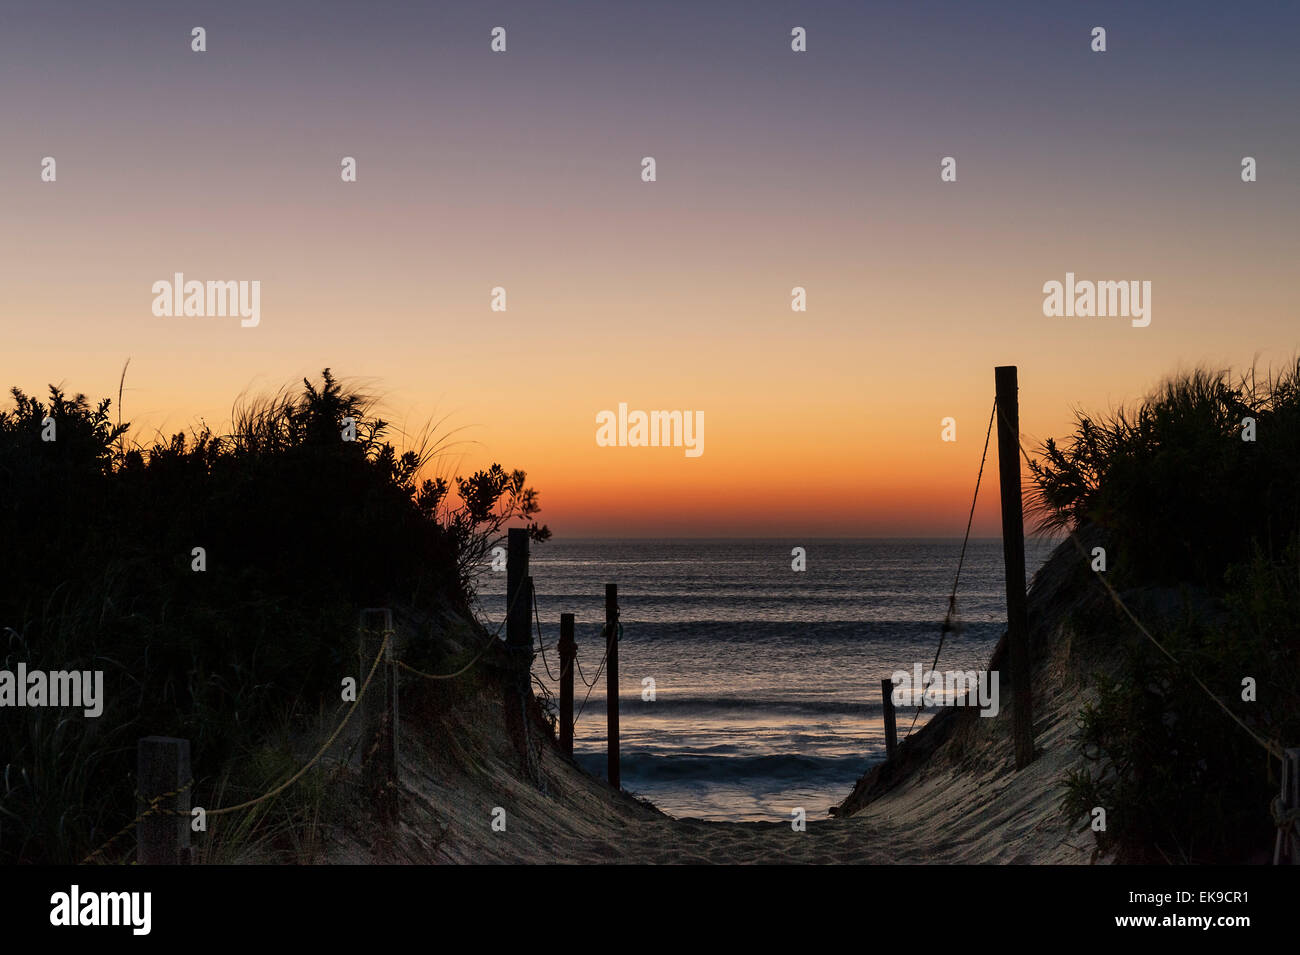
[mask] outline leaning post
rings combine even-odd
[[[897,752],[897,733],[895,708],[892,697],[894,686],[892,679],[882,679],[881,686],[884,721],[887,760],[893,761]]]
[[[618,617],[617,584],[607,583],[605,593],[606,615],[605,631],[607,659],[606,665],[607,677],[607,708],[608,782],[616,789],[621,788],[619,749],[619,696],[618,673]]]
[[[1017,366],[998,366],[995,370],[996,403],[998,424],[998,447],[1010,673],[1013,691],[1013,736],[1017,771],[1034,760],[1034,751],[1027,614],[1018,401]]]
[[[560,665],[560,742],[562,753],[572,758],[573,752],[574,723],[573,718],[574,688],[574,672],[577,646],[574,634],[575,626],[575,616],[571,613],[562,613],[558,649]]]

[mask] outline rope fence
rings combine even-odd
[[[551,671],[546,656],[546,648],[543,639],[538,608],[537,597],[535,588],[530,588],[532,592],[533,615],[536,629],[536,636],[541,655],[548,677],[553,681],[559,680]]]
[[[286,780],[260,796],[237,804],[203,811],[206,816],[224,816],[254,808],[275,798],[303,778],[326,754],[346,728],[371,687],[386,653],[392,670],[386,672],[386,685],[392,707],[387,731],[393,734],[390,752],[389,789],[396,772],[397,671],[401,670],[430,681],[446,681],[461,677],[479,663],[500,637],[502,629],[510,624],[509,650],[531,652],[530,644],[535,635],[547,676],[553,681],[559,680],[548,663],[537,596],[531,577],[526,577],[524,585],[530,591],[532,627],[516,618],[516,604],[524,587],[516,587],[502,621],[464,665],[449,673],[427,673],[401,661],[393,651],[394,630],[391,625],[391,613],[386,610],[388,626],[382,630],[379,645],[361,687],[332,732],[312,757]],[[561,723],[571,714],[567,727],[570,751],[573,732],[608,664],[612,683],[617,656],[612,661],[610,651],[623,637],[623,626],[611,604],[614,584],[607,586],[607,617],[601,633],[605,647],[594,677],[588,681],[575,651],[572,614],[563,615],[559,647],[562,681],[567,696],[561,701],[569,709],[561,714]],[[995,398],[991,410],[964,536],[931,670],[938,666],[947,635],[961,626],[957,599],[994,425],[1001,414],[1002,437],[1009,444],[1008,431],[1015,434],[1019,453],[1032,472],[1034,464],[1021,437]],[[1285,771],[1288,754],[1278,741],[1264,737],[1233,712],[1206,684],[1155,637],[1102,574],[1094,575],[1117,607],[1136,629],[1198,687],[1213,703],[1266,752],[1283,763]],[[192,777],[169,791],[148,797],[137,791],[137,799],[145,808],[113,836],[83,859],[83,865],[103,858],[114,845],[152,816],[191,816],[191,810],[169,808],[162,805],[176,798],[184,806],[189,799],[179,800],[195,784]],[[1279,845],[1300,827],[1300,812],[1293,794],[1288,798],[1285,786],[1283,796],[1273,800],[1270,810],[1279,832]],[[576,714],[572,714],[572,675],[575,668],[587,690]],[[183,772],[169,769],[175,782],[188,775],[188,742],[152,737],[148,739],[184,745]],[[611,744],[617,738],[617,688],[610,687]],[[1066,527],[1069,538],[1085,562],[1089,556],[1074,528]],[[540,753],[527,752],[530,774],[540,781]],[[893,744],[892,704],[886,699],[888,737]],[[911,736],[924,705],[917,705],[906,738]],[[611,745],[611,782],[616,779],[616,745]],[[528,734],[527,710],[521,712],[524,734]],[[153,779],[146,789],[157,788],[165,780]],[[523,568],[527,570],[526,546],[523,552]],[[188,848],[188,832],[182,842]],[[1008,448],[1004,447],[1003,469]],[[1004,507],[1008,492],[1004,486]],[[881,688],[887,691],[887,680]]]
[[[1166,657],[1184,672],[1205,694],[1215,704],[1269,754],[1280,760],[1284,760],[1284,749],[1279,742],[1262,737],[1243,721],[1181,661],[1177,658],[1154,637],[1122,599],[1111,583],[1102,574],[1095,574],[1096,578],[1106,590],[1112,600],[1140,632]],[[1067,528],[1067,534],[1085,561],[1089,560],[1087,551],[1073,529]],[[1016,436],[1021,455],[1032,469],[1032,462],[1022,440]]]
[[[287,789],[300,779],[317,763],[333,744],[348,723],[369,687],[393,632],[389,630],[384,632],[379,649],[363,684],[338,725],[326,741],[309,761],[287,780],[261,796],[233,806],[204,810],[206,816],[220,816],[251,808],[274,797]],[[156,815],[171,816],[190,816],[191,812],[164,808],[160,805],[163,801],[174,798],[189,790],[195,781],[191,778],[182,786],[172,791],[147,798],[137,791],[137,800],[148,803],[146,808],[110,839],[83,859],[83,864],[90,863],[102,855],[118,840],[134,829],[145,818]]]
[[[222,816],[254,808],[284,792],[305,776],[323,757],[337,740],[364,699],[382,660],[392,641],[395,631],[388,628],[382,632],[382,638],[363,683],[338,724],[312,757],[288,779],[260,796],[234,805],[203,810],[206,817]],[[194,782],[192,777],[181,787],[147,798],[137,791],[137,800],[146,804],[145,808],[120,830],[82,860],[82,864],[89,864],[103,858],[113,846],[138,827],[144,819],[154,816],[191,816],[193,812],[166,808],[162,804],[190,790]],[[476,664],[498,638],[504,624],[504,620],[465,666],[450,674],[428,674],[414,668],[399,660],[396,665],[427,680],[446,680],[461,676]]]
[[[223,816],[252,809],[275,798],[301,780],[325,755],[337,741],[366,697],[386,653],[394,672],[389,676],[390,692],[395,693],[394,681],[397,669],[431,681],[452,680],[464,675],[483,659],[500,637],[502,630],[512,618],[523,588],[518,588],[512,597],[505,616],[467,663],[452,672],[440,674],[424,672],[397,658],[393,650],[394,631],[391,626],[391,615],[388,611],[387,627],[380,632],[361,626],[359,632],[380,633],[381,638],[364,680],[337,725],[310,759],[287,779],[262,795],[233,805],[203,810],[204,816]],[[135,817],[95,850],[86,855],[82,863],[87,864],[104,859],[115,845],[151,817],[193,817],[194,810],[171,808],[165,804],[190,791],[195,782],[191,776],[182,785],[148,797],[137,791],[137,801],[145,806]],[[555,680],[545,656],[546,649],[542,634],[536,593],[528,577],[537,640],[542,652],[548,675]],[[188,767],[188,741],[151,737],[185,747],[184,765]],[[541,755],[528,752],[531,775],[541,778],[535,759]],[[396,719],[396,698],[394,694],[392,717]],[[603,657],[600,666],[603,671],[605,661]],[[526,725],[528,715],[524,712],[523,717]],[[183,842],[188,846],[188,835]]]
[[[1095,575],[1116,605],[1141,633],[1168,659],[1183,670],[1211,701],[1272,756],[1280,760],[1284,759],[1284,749],[1278,741],[1266,739],[1258,734],[1239,717],[1191,671],[1154,637],[1122,599],[1111,583],[1100,575]],[[956,595],[969,539],[994,421],[1000,415],[996,400],[990,415],[979,471],[953,586],[941,631],[932,669],[937,665],[946,634],[953,629],[952,619],[956,612]],[[1067,535],[1085,561],[1089,558],[1086,550],[1073,529],[1067,527]],[[1021,438],[1017,433],[1017,443],[1021,456],[1032,471],[1033,462]],[[909,736],[923,707],[918,706],[908,731]],[[1001,419],[1004,425],[1010,425],[1003,413]]]
[[[1296,838],[1300,827],[1300,749],[1286,750],[1278,740],[1267,738],[1250,726],[1201,680],[1189,665],[1179,659],[1151,633],[1102,573],[1093,574],[1113,603],[1141,634],[1216,706],[1270,756],[1279,761],[1283,778],[1282,793],[1271,800],[1269,810],[1277,830],[1273,862],[1278,865],[1284,853],[1290,853],[1293,862],[1300,861],[1300,841]],[[953,630],[953,618],[957,613],[956,597],[995,418],[1000,420],[1000,433],[1014,434],[1020,457],[1034,474],[1034,463],[1018,430],[995,397],[989,421],[972,503],[955,577],[931,670],[937,666],[946,635]],[[1084,561],[1089,561],[1089,555],[1075,528],[1066,525],[1067,536]],[[887,742],[893,747],[893,710],[891,700],[884,699]],[[923,707],[918,706],[908,730],[909,737]],[[882,691],[888,693],[889,681],[883,681]]]
[[[953,630],[952,620],[954,616],[959,616],[957,612],[956,596],[973,523],[973,519],[987,457],[988,449],[997,406],[995,398],[990,414],[982,455],[966,529],[945,617],[940,633],[940,638],[931,668],[932,672],[937,666],[947,633]],[[918,704],[905,738],[910,736],[923,707]]]
[[[575,727],[595,686],[598,682],[608,659],[608,628],[602,628],[602,638],[605,642],[606,648],[602,656],[596,675],[589,684],[583,676],[583,682],[589,688],[574,718]],[[621,622],[617,626],[617,639],[622,640],[623,628]]]
[[[429,674],[410,666],[403,661],[396,662],[399,668],[428,680],[438,681],[454,679],[462,675],[474,666],[499,639],[501,631],[504,627],[519,598],[520,593],[516,592],[507,609],[507,614],[498,626],[496,631],[492,633],[472,659],[462,667],[454,672],[446,674]]]

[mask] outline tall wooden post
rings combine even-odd
[[[507,644],[512,648],[532,647],[531,606],[531,594],[528,587],[528,559],[529,555],[528,532],[522,528],[512,528],[508,530],[507,567],[507,621],[506,632]]]
[[[156,799],[154,811],[140,819],[137,825],[137,862],[142,865],[185,864],[190,863],[190,795],[191,773],[189,740],[158,736],[139,738],[137,745],[137,787],[139,802],[138,815],[145,812]]]
[[[621,788],[619,749],[619,697],[618,674],[618,618],[617,585],[609,582],[606,586],[605,602],[606,622],[605,627],[607,658],[607,729],[608,751],[608,782],[615,788]]]
[[[897,736],[895,707],[892,698],[894,686],[892,679],[882,679],[881,684],[887,759],[894,760],[897,750]]]
[[[995,371],[1000,487],[1008,631],[1008,653],[1013,696],[1013,732],[1016,766],[1018,771],[1034,759],[1032,712],[1032,694],[1028,640],[1021,475],[1021,455],[1019,441],[1018,385],[1016,366],[997,366]]]
[[[558,646],[560,671],[560,744],[562,752],[571,758],[573,754],[573,733],[574,672],[577,647],[574,634],[575,628],[575,616],[571,613],[562,613]]]

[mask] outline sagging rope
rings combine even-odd
[[[81,864],[88,864],[103,853],[119,839],[131,831],[141,821],[148,816],[154,814],[171,814],[171,812],[160,808],[159,803],[163,800],[177,796],[186,791],[194,784],[192,778],[183,785],[177,789],[167,793],[160,794],[148,800],[149,804],[145,811],[139,815],[103,844],[84,858]],[[143,796],[137,790],[136,795],[138,800],[145,801]]]
[[[205,816],[224,815],[252,807],[278,795],[299,780],[330,748],[349,721],[372,681],[374,674],[394,631],[386,630],[369,672],[355,699],[334,731],[313,757],[297,772],[283,783],[260,797],[232,806],[205,810]],[[98,849],[86,856],[82,864],[88,863],[103,853],[114,843],[150,815],[189,816],[192,812],[162,808],[159,803],[183,793],[193,785],[193,778],[176,790],[152,797],[146,809]],[[144,802],[144,796],[137,792],[137,798]]]
[[[287,781],[261,797],[233,806],[207,810],[207,816],[227,814],[254,806],[282,792],[303,776],[324,754],[334,742],[347,724],[358,706],[371,682],[394,631],[386,630],[369,672],[354,701],[335,730],[308,763]]]
[[[533,615],[534,615],[537,639],[541,654],[548,677],[553,681],[559,680],[551,671],[546,658],[544,641],[543,640],[535,588],[530,588],[532,591]]]
[[[430,674],[419,670],[399,660],[397,664],[400,668],[426,679],[435,681],[453,679],[462,675],[477,663],[494,643],[498,640],[501,630],[505,625],[523,588],[517,590],[508,607],[506,616],[501,622],[496,630],[467,664],[455,672],[446,674]]]
[[[1177,667],[1182,668],[1198,687],[1254,740],[1269,753],[1281,761],[1285,760],[1283,748],[1277,741],[1265,739],[1253,730],[1224,704],[1196,675],[1188,669],[1152,635],[1123,601],[1108,580],[1102,574],[1094,574],[1097,579],[1107,591],[1114,602],[1149,641]],[[1067,530],[1068,535],[1085,561],[1089,560],[1088,553],[1072,528]],[[1022,456],[1032,471],[1034,465],[1017,433],[1017,442]],[[1004,414],[1001,420],[1010,426]]]
[[[601,673],[604,669],[608,656],[609,641],[608,636],[608,623],[602,629],[602,635],[605,639],[605,651],[599,664],[597,672],[591,683],[587,684],[588,690],[572,724],[575,728],[594,687],[599,681]],[[622,640],[623,628],[621,621],[616,623],[617,633],[616,640]],[[585,676],[582,682],[586,683]]]
[[[986,436],[984,451],[967,528],[957,572],[934,663],[931,669],[936,666],[946,633],[952,629],[950,622],[955,609],[955,595],[968,540],[983,470],[985,465],[994,417],[998,416],[999,410],[995,399]],[[1187,674],[1200,689],[1226,714],[1256,742],[1271,755],[1284,761],[1283,747],[1277,741],[1266,739],[1258,734],[1226,706],[1200,679],[1196,674],[1188,670]],[[1110,582],[1100,575],[1096,575],[1112,600],[1146,638],[1176,666],[1182,667],[1181,662],[1156,639],[1122,600]],[[1088,559],[1087,551],[1073,529],[1067,529],[1068,536],[1084,559]],[[1017,432],[1017,442],[1021,455],[1032,472],[1034,464]],[[1010,429],[1010,423],[1003,412],[1000,421]],[[915,724],[921,709],[919,705],[908,732]]]
[[[600,674],[599,670],[591,682],[586,680],[585,675],[581,667],[580,661],[575,654],[574,660],[580,678],[587,687],[593,687],[599,679]],[[602,667],[603,665],[603,658],[602,660]]]
[[[531,578],[527,578],[511,598],[505,617],[494,632],[469,662],[455,672],[446,674],[428,674],[398,660],[398,667],[428,680],[447,680],[456,678],[465,673],[479,661],[498,638],[525,587],[532,592],[531,596],[537,628],[538,641],[544,651],[537,608],[535,589],[532,585]],[[529,730],[527,700],[531,693],[528,672],[521,674],[519,693],[522,742],[528,774],[544,795],[549,791],[540,770],[541,742],[537,741],[534,749],[533,736]],[[507,647],[511,650],[526,650],[531,653],[531,645],[527,648]]]
[[[976,504],[986,462],[991,433],[997,406],[995,397],[988,424],[985,442],[964,538],[945,617],[931,670],[933,672],[938,663],[946,635],[953,630],[952,619],[957,612],[956,595],[971,532]],[[918,704],[905,738],[909,736],[918,718],[923,706]]]
[[[251,808],[283,792],[300,779],[320,760],[337,739],[363,698],[395,631],[385,630],[374,660],[357,696],[338,725],[314,756],[289,779],[264,795],[233,806],[204,810],[207,816],[223,815]],[[84,858],[82,864],[88,863],[101,855],[118,840],[135,828],[144,819],[154,814],[189,816],[190,812],[162,808],[159,804],[188,790],[195,780],[191,779],[175,791],[152,797],[144,811],[98,848]],[[519,596],[517,590],[508,608],[506,617],[477,653],[464,667],[451,674],[427,674],[397,660],[397,666],[429,680],[453,679],[468,671],[486,652],[498,638]],[[536,595],[533,591],[534,614],[536,618]],[[540,623],[538,619],[538,636],[541,643]],[[143,795],[137,792],[137,798],[144,802]]]

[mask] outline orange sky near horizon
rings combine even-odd
[[[1288,363],[1300,346],[1292,275],[1300,255],[1300,135],[1291,118],[1300,88],[1283,28],[1219,11],[1177,22],[1109,6],[1114,53],[1090,55],[1084,21],[1025,3],[1014,16],[954,3],[936,18],[905,4],[879,14],[813,4],[808,54],[790,54],[786,13],[754,7],[744,19],[680,4],[654,12],[589,5],[578,15],[515,10],[510,54],[493,58],[474,6],[449,8],[445,30],[416,28],[421,11],[385,8],[363,27],[323,18],[214,22],[212,50],[194,57],[164,15],[126,31],[109,19],[86,47],[65,38],[87,32],[56,10],[35,12],[0,45],[7,71],[0,98],[7,148],[0,156],[0,383],[43,395],[47,383],[114,399],[128,357],[124,412],[138,441],[205,421],[221,432],[238,394],[269,392],[328,367],[382,395],[387,419],[410,432],[439,417],[461,442],[438,466],[466,471],[493,462],[526,470],[557,536],[962,536],[1000,363],[1019,365],[1025,442],[1069,433],[1074,407],[1101,411],[1139,398],[1177,369]],[[261,281],[261,323],[241,329],[238,319],[155,317],[151,285],[178,272],[190,279]],[[1044,317],[1042,285],[1070,272],[1082,279],[1152,282],[1152,320]],[[638,410],[702,410],[705,451],[597,446],[596,415],[623,402]],[[999,534],[994,447],[973,533]],[[358,181],[340,182],[340,157],[357,157]],[[941,157],[957,157],[958,181],[940,182]],[[58,157],[58,181],[41,182],[39,161]],[[1258,157],[1259,181],[1242,183],[1239,163]],[[640,181],[644,155],[657,157],[657,182]],[[790,311],[792,287],[807,289],[808,311]],[[507,289],[507,312],[489,310],[493,287]],[[940,441],[942,418],[957,419],[957,442]]]

